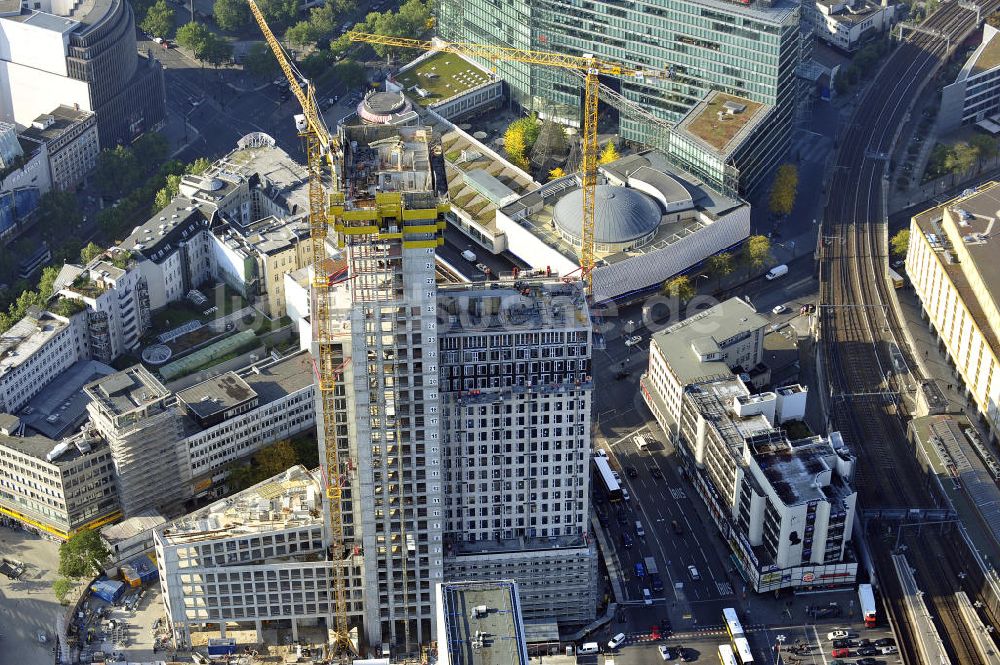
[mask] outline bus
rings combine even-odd
[[[744,632],[741,624],[738,618],[736,610],[733,608],[724,608],[723,613],[724,619],[729,637],[733,640],[744,637]]]
[[[622,490],[612,472],[609,464],[607,458],[601,456],[593,457],[593,461],[598,473],[598,478],[603,487],[608,500],[612,502],[617,502],[621,501],[623,497]]]
[[[721,665],[739,665],[734,654],[732,647],[727,644],[723,644],[718,646],[718,654]]]
[[[753,659],[751,650],[748,641],[745,637],[741,637],[733,639],[733,648],[738,665],[753,665]]]

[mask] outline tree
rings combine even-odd
[[[601,153],[598,160],[598,164],[608,164],[617,160],[621,157],[620,156],[613,142],[609,141]]]
[[[251,45],[244,56],[243,63],[244,69],[254,75],[263,78],[269,79],[279,72],[279,66],[271,50],[263,43],[258,42]]]
[[[910,230],[907,228],[903,228],[891,237],[890,242],[892,253],[901,257],[905,257],[907,253],[910,239]]]
[[[103,254],[105,250],[101,247],[92,241],[81,249],[80,255],[81,261],[85,264],[87,264],[94,259]]]
[[[59,574],[64,577],[78,579],[101,571],[103,563],[110,557],[110,553],[100,540],[98,530],[87,529],[74,534],[71,538],[60,545],[59,554]]]
[[[764,266],[771,258],[771,248],[770,239],[763,235],[752,235],[747,240],[742,248],[741,257],[742,262],[747,266],[748,273],[753,270],[758,270]]]
[[[209,33],[209,38],[205,41],[201,53],[197,56],[202,60],[211,64],[216,67],[231,59],[233,52],[233,47],[231,43],[214,33]]]
[[[734,263],[732,254],[728,252],[723,252],[709,257],[706,262],[706,267],[709,273],[717,278],[717,282],[721,284],[721,279],[726,276],[732,273],[734,269]]]
[[[243,0],[215,0],[213,8],[213,13],[214,19],[219,28],[225,31],[232,32],[238,32],[249,26],[253,20],[248,3]]]
[[[136,160],[132,151],[120,145],[112,149],[105,149],[100,153],[94,174],[95,182],[102,193],[108,196],[120,197],[132,189],[138,181],[139,177]]]
[[[300,462],[295,448],[289,440],[282,440],[257,452],[252,456],[249,464],[236,463],[229,468],[229,475],[226,483],[231,491],[239,491],[252,486],[284,471]]]
[[[555,167],[549,171],[549,179],[554,180],[566,176],[564,169],[561,167]]]
[[[278,30],[292,24],[298,16],[298,0],[259,0],[257,4],[265,18],[273,30]]]
[[[345,59],[335,65],[335,70],[337,78],[343,82],[348,89],[355,89],[364,85],[367,80],[364,65],[356,61],[349,59]]]
[[[202,174],[211,166],[212,162],[204,157],[199,157],[185,168],[185,172],[189,174],[198,175]],[[168,183],[171,176],[167,175]]]
[[[692,298],[695,294],[695,289],[688,275],[678,275],[665,282],[663,286],[663,292],[670,297],[675,297],[682,302],[686,302]]]
[[[945,160],[945,167],[948,171],[958,174],[964,173],[973,168],[977,162],[979,157],[979,152],[977,148],[966,142],[958,142],[951,148],[950,152]]]
[[[153,206],[156,211],[163,210],[170,202],[178,194],[181,175],[168,175],[165,180],[165,186],[156,192]]]
[[[40,232],[41,238],[52,247],[58,247],[67,237],[71,237],[82,220],[82,215],[75,195],[69,192],[51,191],[41,197],[38,207],[35,212],[36,221],[35,225]]]
[[[131,149],[137,164],[141,168],[143,173],[152,173],[163,162],[169,152],[169,143],[163,135],[157,132],[146,132],[132,144]]]
[[[285,34],[285,41],[302,48],[315,44],[322,34],[314,25],[311,21],[300,21],[288,29]]]
[[[176,40],[179,45],[193,52],[196,58],[201,59],[205,46],[210,38],[211,33],[207,27],[202,24],[195,22],[189,22],[178,29],[176,35]]]
[[[528,167],[526,154],[527,150],[524,126],[515,121],[509,125],[504,134],[504,148],[511,161],[517,166],[523,169]]]
[[[798,182],[798,174],[796,165],[790,164],[783,164],[777,170],[770,193],[769,204],[770,211],[777,215],[789,215],[794,207]]]
[[[61,577],[53,581],[52,586],[54,593],[61,604],[66,604],[68,595],[76,587],[76,583],[65,577]]]
[[[152,36],[167,37],[174,28],[175,24],[175,17],[174,10],[168,6],[165,0],[157,0],[148,10],[140,26],[144,32]]]

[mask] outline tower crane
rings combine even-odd
[[[337,140],[330,132],[319,112],[313,84],[296,69],[273,34],[255,0],[248,0],[250,9],[303,111],[302,115],[296,117],[296,126],[305,142],[307,159],[310,237],[309,249],[312,266],[312,322],[317,349],[313,360],[318,389],[321,396],[326,468],[325,479],[329,521],[330,559],[341,567],[347,558],[341,512],[343,491],[349,482],[351,463],[346,457],[342,460],[338,449],[335,399],[339,379],[351,358],[343,356],[343,346],[335,342],[330,317],[332,282],[321,268],[326,257],[325,244],[328,228],[324,170],[328,170],[333,189],[339,185],[337,172],[342,156]],[[332,572],[333,581],[334,649],[343,661],[352,650],[347,607],[346,572],[338,568]]]
[[[598,98],[600,87],[599,75],[638,78],[663,78],[667,76],[664,72],[637,69],[599,59],[590,54],[579,56],[464,42],[427,41],[351,31],[346,34],[351,41],[417,50],[433,50],[492,61],[504,61],[525,63],[559,68],[580,73],[584,75],[584,103],[581,141],[583,206],[582,239],[580,255],[580,270],[589,292],[595,260],[594,235],[598,148],[597,132]]]

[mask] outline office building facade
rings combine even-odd
[[[728,2],[724,0],[662,0],[631,6],[605,0],[581,5],[560,0],[545,0],[537,3],[443,0],[439,8],[439,31],[446,40],[478,42],[576,55],[588,54],[663,75],[621,80],[620,93],[628,100],[670,123],[676,122],[714,90],[774,107],[774,114],[755,131],[764,133],[772,163],[779,161],[789,145],[792,123],[801,88],[795,72],[803,51],[798,4],[785,1]],[[580,80],[561,69],[498,61],[491,64],[510,87],[512,98],[523,107],[578,126],[581,89]],[[666,149],[669,141],[664,127],[622,113],[619,130],[622,138]]]

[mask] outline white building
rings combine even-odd
[[[204,496],[228,475],[228,467],[234,462],[246,458],[262,448],[313,428],[315,421],[315,402],[313,368],[307,353],[301,353],[275,361],[270,359],[257,363],[237,372],[229,372],[176,393],[180,411],[184,416],[184,444],[191,467],[191,494],[196,497]]]
[[[875,34],[888,31],[891,27],[895,18],[896,5],[883,0],[879,3],[868,0],[811,0],[802,4],[802,16],[805,22],[813,27],[813,34],[820,39],[844,51],[855,51]]]
[[[686,271],[712,255],[742,242],[750,232],[750,208],[746,203],[722,195],[685,177],[668,165],[663,155],[653,152],[630,156],[600,167],[602,181],[595,192],[595,257],[598,263],[592,274],[595,301],[633,298],[647,291],[658,289],[665,280]],[[578,271],[582,231],[582,191],[576,176],[567,176],[553,181],[496,210],[496,227],[505,234],[508,248],[535,271],[564,276]]]
[[[58,292],[62,297],[82,303],[85,307],[88,326],[90,357],[109,364],[124,353],[137,351],[141,338],[151,325],[151,316],[148,283],[128,252],[116,249],[103,256],[95,258],[84,269],[68,264],[59,275],[66,282]]]
[[[513,580],[499,580],[495,582],[456,581],[439,584],[436,588],[438,665],[478,665],[483,664],[528,665],[527,640],[519,595],[519,584]]]
[[[953,200],[945,207],[931,209],[912,218],[910,229],[910,242],[906,260],[906,272],[920,301],[922,313],[961,381],[965,393],[978,410],[981,421],[996,437],[1000,436],[1000,337],[1000,309],[996,290],[1000,284],[1000,251],[991,230],[996,223],[1000,206],[1000,184],[990,183],[976,193]]]
[[[17,522],[26,528],[65,540],[79,530],[99,527],[121,517],[114,485],[114,471],[109,448],[91,429],[61,441],[56,441],[37,434],[24,435],[24,426],[15,415],[0,414],[0,516]]]
[[[56,190],[69,191],[77,187],[95,166],[100,149],[95,113],[60,104],[52,110],[37,117],[28,128],[23,131],[22,135],[46,145],[48,156],[51,183]]]
[[[826,438],[813,435],[789,439],[787,424],[804,414],[806,393],[800,386],[787,386],[775,392],[751,393],[744,378],[750,368],[759,365],[763,352],[763,330],[767,322],[741,300],[731,299],[654,335],[651,345],[648,371],[641,377],[640,390],[661,427],[669,434],[682,454],[681,461],[738,563],[739,570],[751,588],[759,592],[791,587],[837,586],[855,581],[858,565],[850,544],[857,495],[851,484],[855,462],[836,431]]]
[[[952,131],[965,124],[977,124],[995,136],[1000,130],[1000,78],[1000,40],[997,36],[1000,30],[988,24],[984,24],[981,42],[962,67],[955,81],[942,87],[941,104],[938,114],[938,131],[944,133]]]
[[[592,341],[588,307],[579,283],[523,281],[516,289],[512,283],[442,287],[438,293],[438,309],[445,318],[439,329],[439,388],[444,457],[445,579],[495,581],[507,578],[518,581],[525,617],[583,625],[595,618],[598,590],[596,549],[589,535],[592,380],[590,374]]]
[[[346,575],[349,588],[358,589],[357,571],[352,567],[337,571],[333,562],[326,561],[322,501],[323,490],[318,473],[312,473],[298,465],[255,486],[156,529],[154,543],[168,623],[179,641],[191,645],[191,629],[215,623],[224,637],[227,622],[251,625],[260,633],[264,623],[291,628],[293,641],[297,639],[299,625],[314,625],[332,612],[329,596],[334,574]],[[360,614],[360,602],[354,599],[348,606],[353,617]]]
[[[90,359],[86,313],[77,313],[68,318],[49,312],[30,313],[5,333],[0,343],[0,412],[16,413],[36,394],[78,360]]]
[[[153,533],[156,527],[163,525],[166,521],[164,517],[154,510],[146,510],[120,522],[102,527],[99,532],[101,541],[111,554],[111,564],[117,564],[127,561],[135,557],[153,550]]]

